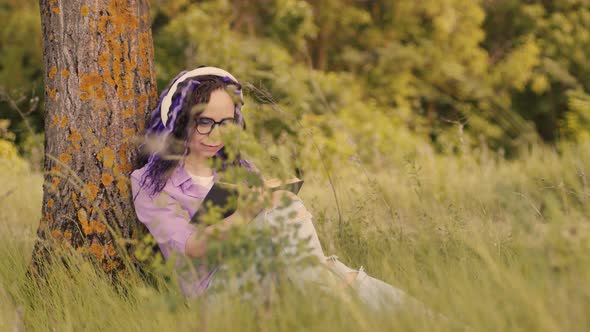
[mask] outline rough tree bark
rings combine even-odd
[[[71,247],[96,259],[108,274],[122,271],[121,247],[113,234],[113,230],[125,239],[134,237],[137,222],[133,209],[128,178],[136,158],[133,138],[143,130],[144,120],[157,99],[153,63],[153,48],[148,0],[40,0],[45,74],[45,100],[46,104],[44,177],[42,216],[38,230],[38,238],[33,252],[32,271],[38,272],[55,245]]]

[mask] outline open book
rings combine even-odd
[[[277,178],[266,180],[264,182],[265,186],[273,191],[280,190],[287,190],[292,192],[297,195],[303,184],[303,180],[296,177],[290,179],[283,181]]]
[[[191,219],[191,223],[198,224],[203,222],[203,217],[212,209],[217,209],[221,214],[222,218],[226,218],[232,215],[237,210],[238,191],[235,184],[218,181],[213,184],[213,185],[201,203],[195,214]],[[270,179],[264,181],[265,187],[269,189],[273,192],[277,190],[287,190],[297,194],[300,190],[304,181],[296,177],[288,180],[282,181],[279,179]]]

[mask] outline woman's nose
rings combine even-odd
[[[217,125],[215,125],[212,129],[210,133],[209,132],[209,137],[210,139],[221,140],[220,127]]]

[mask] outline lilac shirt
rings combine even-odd
[[[161,192],[152,197],[144,188],[140,188],[142,178],[146,171],[145,166],[132,172],[131,181],[135,210],[138,218],[148,229],[157,242],[166,260],[174,253],[185,256],[185,247],[188,238],[197,228],[189,223],[191,218],[196,212],[203,199],[210,189],[193,182],[191,177],[181,163],[173,172]],[[216,270],[206,271],[200,267],[199,271],[191,271],[179,278],[179,284],[184,295],[188,297],[198,296],[206,290]],[[214,170],[214,182],[218,180],[219,174]],[[178,259],[180,264],[184,259]]]

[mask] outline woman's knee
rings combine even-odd
[[[272,202],[274,207],[283,206],[287,206],[291,204],[295,201],[301,200],[298,196],[290,191],[286,190],[277,190],[272,193]]]
[[[276,211],[285,211],[289,212],[287,219],[291,221],[298,221],[307,218],[311,217],[311,215],[304,205],[302,200],[295,194],[289,191],[285,190],[277,190],[272,193],[272,199],[273,209],[276,209]],[[293,211],[296,214],[292,214]]]

